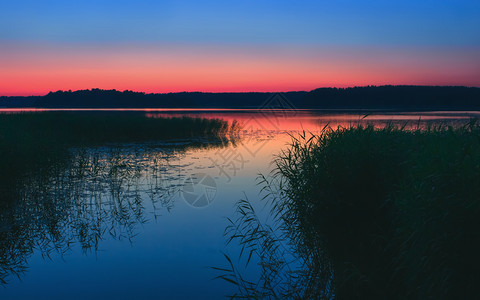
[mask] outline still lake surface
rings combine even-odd
[[[0,229],[4,238],[0,242],[0,278],[5,281],[0,289],[0,299],[207,299],[217,299],[235,293],[235,286],[223,280],[213,280],[219,273],[210,268],[227,265],[223,252],[235,257],[240,249],[233,244],[225,245],[224,231],[234,211],[236,202],[247,197],[261,212],[263,206],[257,179],[258,174],[268,175],[274,166],[271,162],[280,151],[288,146],[291,136],[305,131],[315,133],[321,131],[327,124],[332,127],[365,124],[380,126],[392,123],[409,127],[425,126],[429,124],[466,124],[471,117],[480,117],[480,112],[422,112],[394,113],[332,112],[305,110],[194,110],[127,109],[123,110],[98,110],[98,113],[129,113],[144,114],[150,118],[184,116],[225,119],[230,122],[236,120],[243,126],[238,139],[225,143],[209,143],[197,140],[172,141],[140,144],[118,144],[82,149],[71,149],[71,161],[57,168],[52,164],[54,171],[46,177],[32,176],[16,197],[14,203],[0,213]],[[251,265],[245,271],[245,277],[256,278],[258,271]],[[25,110],[2,109],[0,113],[20,113]]]

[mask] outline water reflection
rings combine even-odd
[[[150,145],[128,145],[109,147],[85,148],[70,149],[69,155],[59,156],[58,160],[50,159],[49,167],[38,172],[31,171],[18,178],[15,189],[10,189],[10,201],[0,201],[0,282],[5,285],[12,276],[21,277],[27,269],[29,257],[35,252],[41,253],[42,257],[50,258],[53,253],[64,256],[76,245],[80,246],[84,254],[98,251],[100,242],[108,237],[115,239],[131,241],[139,232],[139,226],[152,218],[156,219],[164,211],[170,211],[175,205],[175,196],[181,188],[185,175],[182,171],[187,165],[181,161],[185,151],[193,149],[213,149],[225,147],[229,144],[216,143],[169,147]]]
[[[255,179],[259,173],[268,174],[272,167],[272,158],[291,142],[290,134],[306,131],[318,132],[327,124],[333,127],[372,123],[377,127],[393,121],[403,125],[406,121],[411,127],[426,126],[432,122],[460,122],[471,115],[431,114],[430,120],[415,114],[381,115],[369,115],[365,118],[363,113],[327,115],[315,111],[268,112],[204,112],[190,112],[192,116],[226,120],[230,123],[237,119],[242,126],[240,137],[235,143],[187,140],[184,144],[146,143],[83,148],[55,149],[52,143],[37,156],[15,161],[17,169],[1,173],[0,230],[0,279],[8,284],[0,297],[31,298],[26,291],[31,290],[45,298],[61,298],[63,291],[54,283],[63,278],[72,279],[63,286],[67,294],[74,289],[79,297],[88,297],[84,284],[101,284],[99,290],[119,298],[138,298],[139,291],[144,298],[157,296],[158,289],[162,289],[164,298],[216,298],[234,293],[234,288],[227,283],[210,280],[217,275],[207,266],[223,266],[225,262],[221,252],[225,250],[223,232],[226,225],[225,217],[231,217],[235,202],[244,197],[244,192],[256,210],[264,206]],[[216,200],[204,210],[188,204],[179,192],[188,176],[204,173],[216,180]],[[183,115],[177,112],[162,112],[154,116],[171,117]],[[235,258],[242,249],[231,243],[229,250]],[[248,278],[255,278],[261,272],[252,268]],[[42,260],[41,255],[54,259],[51,264]],[[13,279],[17,276],[24,279],[22,284]],[[55,258],[62,255],[67,263]],[[28,276],[23,275],[30,265]],[[257,263],[253,257],[250,265]],[[84,279],[81,283],[74,280]]]
[[[236,121],[242,127],[244,132],[262,133],[297,132],[302,131],[313,132],[317,132],[327,125],[335,128],[339,126],[343,127],[347,127],[359,125],[372,125],[378,128],[383,127],[388,124],[398,125],[402,126],[405,125],[410,128],[423,127],[435,124],[463,124],[471,118],[476,118],[480,117],[480,112],[476,111],[461,111],[457,112],[453,111],[425,112],[399,112],[367,111],[363,112],[355,111],[336,111],[295,109],[291,110],[273,109],[256,109],[254,110],[231,110],[210,112],[201,110],[184,112],[180,113],[175,111],[163,111],[159,112],[151,111],[147,112],[146,116],[152,118],[160,118],[184,116],[205,118],[208,119],[221,119],[231,122]]]

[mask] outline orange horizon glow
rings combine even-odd
[[[80,48],[71,46],[52,47],[34,45],[29,47],[0,46],[0,96],[13,96],[44,95],[51,91],[64,90],[82,90],[95,88],[138,91],[148,93],[189,92],[270,92],[307,91],[322,87],[343,87],[377,85],[455,85],[480,87],[480,53],[479,49],[387,49],[365,48],[348,49],[320,48],[316,49],[286,48],[265,48],[259,49],[235,47],[178,47],[172,46]]]

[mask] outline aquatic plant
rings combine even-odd
[[[242,257],[260,264],[261,278],[252,283],[236,271],[237,266],[232,257],[220,277],[236,284],[239,292],[233,297],[330,299],[358,298],[379,299],[420,298],[473,298],[477,293],[480,241],[480,184],[480,126],[474,120],[461,127],[435,126],[410,130],[392,125],[379,129],[367,126],[334,129],[327,127],[318,135],[301,134],[292,138],[292,144],[275,159],[276,167],[271,176],[260,178],[273,221],[270,226],[260,221],[252,205],[243,200],[238,203],[236,214],[226,232],[229,241],[236,240],[248,250]],[[290,245],[288,252],[279,251],[282,245]],[[265,263],[276,267],[265,269]]]
[[[35,113],[0,114],[0,171],[0,192],[5,189],[10,189],[18,183],[17,177],[31,170],[38,172],[49,167],[54,159],[57,163],[61,157],[67,158],[68,154],[67,148],[97,146],[112,144],[141,143],[156,143],[164,141],[174,141],[189,145],[198,144],[216,144],[227,143],[234,138],[238,129],[238,123],[230,124],[224,120],[183,117],[167,118],[149,118],[142,114],[128,113],[76,112],[43,112]],[[5,191],[5,197],[13,194]]]

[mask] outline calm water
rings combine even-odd
[[[414,127],[434,123],[461,124],[480,114],[476,112],[449,112],[374,114],[366,116],[360,113],[326,113],[306,110],[298,111],[266,110],[261,112],[249,110],[192,110],[186,111],[136,110],[130,113],[141,113],[153,118],[183,115],[239,121],[244,126],[238,140],[227,143],[208,144],[197,141],[182,141],[142,144],[114,145],[84,149],[72,149],[69,156],[52,162],[50,172],[40,174],[31,174],[0,213],[0,229],[3,237],[0,243],[0,279],[5,281],[0,289],[0,299],[140,299],[145,298],[174,299],[217,299],[233,293],[236,288],[225,281],[212,279],[219,274],[209,267],[226,265],[223,252],[235,257],[239,250],[235,245],[225,246],[224,230],[237,200],[246,197],[261,209],[259,189],[255,182],[259,173],[268,175],[273,157],[287,146],[293,134],[303,131],[318,132],[328,123],[331,127],[370,123],[380,126],[391,122]],[[244,274],[253,278],[258,275],[255,268],[249,267]],[[3,110],[2,113],[17,113],[20,111]]]

